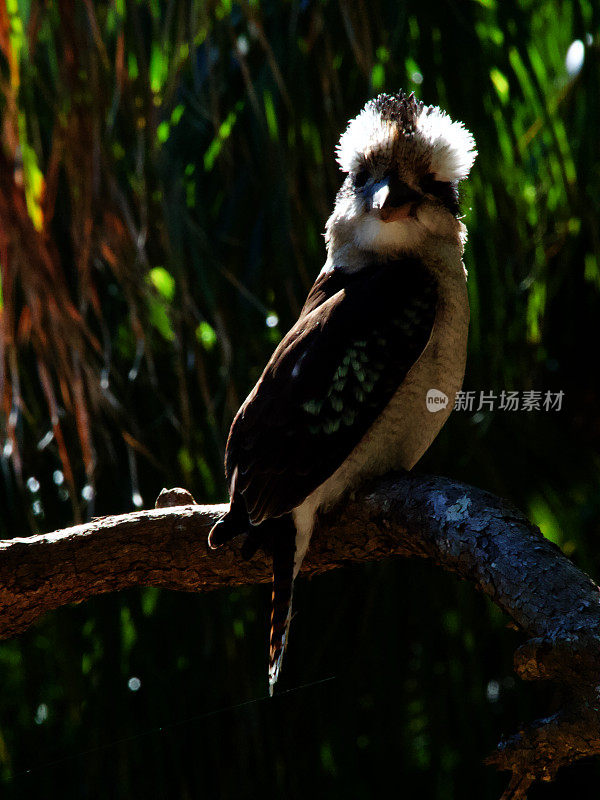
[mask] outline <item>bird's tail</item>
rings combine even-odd
[[[211,549],[215,549],[224,544],[236,536],[249,533],[252,527],[246,509],[243,499],[238,496],[234,495],[231,501],[229,510],[211,529],[208,536],[208,542]]]
[[[272,539],[273,559],[273,582],[270,636],[269,671],[269,695],[273,695],[274,686],[278,679],[287,642],[291,616],[294,575],[294,567],[296,530],[291,515],[277,520],[278,529],[274,534]]]
[[[210,548],[215,549],[238,535],[246,534],[246,539],[242,547],[242,556],[246,559],[250,559],[259,548],[272,553],[273,563],[273,578],[269,665],[269,695],[273,694],[274,686],[278,679],[285,650],[291,617],[291,610],[294,576],[294,562],[296,550],[296,529],[291,515],[270,519],[256,526],[252,525],[248,516],[243,498],[234,495],[227,513],[214,525],[209,534],[208,540]]]

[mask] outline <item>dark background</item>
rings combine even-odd
[[[474,133],[480,154],[463,192],[472,319],[465,390],[564,391],[561,411],[456,412],[417,469],[465,480],[516,502],[579,566],[600,577],[598,317],[600,309],[600,6],[590,0],[424,0],[404,2],[210,2],[174,0],[88,2],[0,2],[0,260],[2,271],[0,358],[1,425],[0,537],[57,529],[91,517],[152,506],[162,486],[186,486],[200,502],[225,500],[222,460],[228,425],[280,337],[292,323],[324,258],[322,231],[341,180],[333,149],[347,121],[377,91],[413,90],[427,103],[439,104]],[[501,735],[554,707],[553,688],[523,685],[512,672],[512,651],[523,639],[506,627],[507,619],[468,586],[424,563],[391,560],[298,583],[290,646],[276,699],[265,699],[269,587],[195,596],[148,589],[103,597],[49,614],[23,636],[0,646],[0,780],[5,798],[373,797],[382,793],[424,798],[498,798],[506,780],[481,764]],[[562,772],[555,785],[532,789],[530,798],[597,798],[599,763],[586,763]]]

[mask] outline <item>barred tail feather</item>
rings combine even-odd
[[[269,674],[269,694],[272,696],[275,683],[278,679],[287,642],[290,623],[294,574],[294,563],[296,552],[296,529],[291,515],[270,519],[254,527],[248,516],[243,498],[238,495],[234,495],[227,513],[214,525],[209,534],[208,540],[210,548],[215,549],[238,535],[246,534],[246,539],[242,547],[242,557],[246,559],[251,558],[258,549],[263,549],[267,552],[272,552],[273,562],[273,583],[270,637]]]
[[[273,549],[273,582],[270,639],[269,674],[269,695],[273,695],[274,686],[278,679],[287,642],[291,617],[293,587],[294,579],[294,560],[296,548],[295,542],[296,532],[291,515],[277,521],[279,529],[274,535],[272,543]]]

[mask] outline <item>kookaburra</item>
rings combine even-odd
[[[325,511],[365,481],[393,469],[411,469],[435,438],[451,411],[464,376],[469,316],[465,270],[462,260],[466,230],[460,219],[458,183],[467,177],[477,152],[472,134],[442,111],[401,93],[382,94],[367,103],[341,136],[336,156],[345,177],[326,227],[327,259],[309,293],[298,320],[277,347],[260,378],[234,418],[228,439],[225,466],[231,501],[229,511],[211,530],[208,543],[214,548],[240,534],[248,534],[243,551],[249,556],[261,545],[273,554],[273,598],[270,641],[270,693],[278,677],[289,628],[293,582],[305,555],[318,512]],[[425,402],[430,389],[447,395],[448,403],[434,413]]]

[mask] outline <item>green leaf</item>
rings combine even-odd
[[[201,321],[196,330],[196,337],[199,343],[208,351],[212,350],[217,341],[217,335],[215,331],[209,323],[205,321]]]
[[[183,115],[185,108],[183,104],[178,104],[173,110],[171,116],[171,122],[173,125],[177,125],[181,119]]]
[[[150,323],[162,336],[166,341],[173,342],[176,337],[170,321],[168,311],[164,304],[153,297],[148,298],[149,318]]]
[[[509,100],[510,88],[509,83],[505,75],[498,69],[494,67],[490,71],[490,77],[500,99],[504,104]]]
[[[277,140],[279,135],[278,128],[277,118],[271,92],[265,91],[263,96],[267,125],[270,137],[273,140]]]
[[[167,55],[163,50],[158,43],[154,42],[152,45],[149,69],[150,84],[152,92],[156,94],[160,92],[166,80],[168,73],[168,66],[169,64]]]
[[[209,146],[204,156],[204,165],[206,172],[211,171],[224,143],[230,136],[237,119],[237,113],[240,103],[235,110],[231,111],[219,128],[216,136]]]
[[[139,74],[139,70],[137,60],[135,54],[130,52],[127,57],[127,67],[129,76],[132,81],[137,79]]]
[[[152,615],[157,605],[160,591],[157,587],[148,587],[141,591],[141,605],[143,614],[148,617]]]
[[[149,273],[149,277],[150,281],[154,287],[164,299],[170,302],[173,300],[175,291],[175,278],[163,267],[159,266],[151,269]]]
[[[561,546],[564,539],[561,527],[556,517],[548,503],[544,498],[538,496],[533,498],[529,505],[529,516],[532,522],[539,527],[544,536],[555,544]]]
[[[121,633],[123,650],[128,653],[134,645],[137,638],[137,635],[130,609],[127,607],[122,607],[120,615],[121,619]]]
[[[168,139],[170,132],[170,125],[168,121],[163,121],[158,125],[157,130],[157,138],[158,142],[162,144]]]
[[[385,70],[384,65],[380,63],[376,63],[372,68],[371,79],[371,86],[374,91],[378,91],[382,89],[384,85],[385,81]]]

